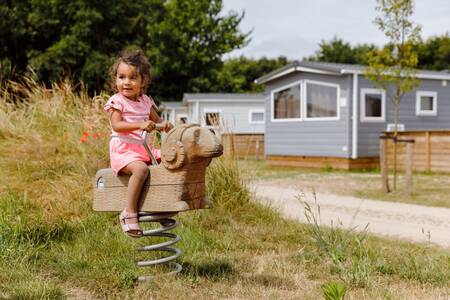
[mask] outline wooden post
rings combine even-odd
[[[427,172],[431,172],[431,133],[428,131],[425,132],[426,136],[426,170]]]
[[[413,167],[413,146],[414,140],[408,140],[410,141],[405,141],[406,143],[405,158],[405,191],[407,195],[411,195],[412,194],[413,186],[412,171]]]
[[[232,134],[224,134],[221,136],[223,147],[224,145],[224,155],[228,157],[234,157],[235,155],[235,146],[234,135]]]
[[[382,184],[382,188],[385,193],[389,193],[390,191],[389,186],[388,173],[387,152],[387,138],[389,137],[384,136],[380,136],[380,154],[379,152],[380,160],[380,165]]]
[[[397,145],[398,139],[397,141],[397,136],[394,136],[393,139],[393,190],[395,191],[397,188],[397,148],[398,150]]]
[[[259,160],[259,147],[260,149],[259,141],[258,137],[256,137],[255,148],[255,159],[258,160]]]

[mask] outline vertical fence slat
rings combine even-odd
[[[426,139],[425,138],[426,146],[426,170],[427,172],[431,172],[431,133],[430,131],[426,131],[425,133]]]
[[[412,174],[413,166],[413,147],[414,143],[412,142],[406,142],[405,157],[405,190],[406,194],[410,195],[412,194],[413,186],[413,178]]]
[[[391,190],[389,189],[388,176],[388,172],[387,151],[387,139],[384,137],[380,137],[380,149],[379,153],[380,157],[380,167],[382,183],[382,188],[385,193],[387,193]]]

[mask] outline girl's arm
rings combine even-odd
[[[161,123],[163,127],[163,130],[166,132],[170,131],[173,127],[173,125],[169,122],[162,120],[158,114],[153,106],[151,107],[149,119],[154,122],[157,123]]]
[[[110,120],[112,129],[116,132],[122,132],[131,131],[139,129],[144,130],[149,132],[155,129],[155,124],[152,120],[148,121],[140,122],[127,122],[122,120],[122,115],[120,111],[112,108],[110,110]]]
[[[152,106],[150,112],[149,119],[156,123],[161,123],[162,121],[162,120],[156,111],[154,106]]]

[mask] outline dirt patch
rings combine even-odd
[[[320,217],[322,225],[340,224],[345,228],[354,228],[361,231],[368,225],[368,232],[374,234],[417,242],[431,243],[450,248],[450,209],[446,208],[430,207],[410,204],[362,199],[349,196],[342,196],[326,193],[316,187],[315,190],[321,191],[316,193],[304,187],[304,181],[301,186],[297,186],[291,182],[290,187],[285,180],[281,181],[277,180],[271,181],[253,181],[249,186],[254,193],[256,199],[278,210],[285,216],[305,223],[307,221],[304,215],[304,205],[302,201],[306,201],[312,206],[320,205]]]

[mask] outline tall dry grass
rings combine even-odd
[[[108,166],[108,160],[106,148],[108,137],[108,123],[101,109],[106,96],[102,94],[93,98],[88,97],[82,85],[76,93],[73,86],[68,80],[54,85],[49,89],[30,78],[25,78],[22,83],[9,83],[8,87],[2,90],[0,101],[0,162],[3,174],[0,178],[0,187],[4,190],[9,189],[26,193],[32,200],[37,202],[45,208],[44,213],[45,219],[54,219],[80,217],[86,213],[86,196],[90,191],[89,185],[79,183],[89,181],[96,169]],[[13,91],[23,96],[19,101],[7,91]]]

